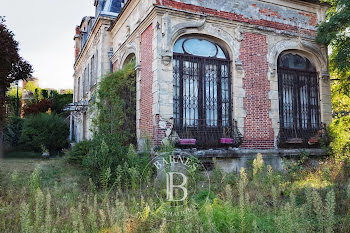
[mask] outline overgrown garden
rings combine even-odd
[[[156,194],[165,192],[165,188],[157,188],[152,186],[156,172],[143,173],[145,167],[155,155],[152,143],[147,143],[142,153],[136,151],[135,121],[136,89],[134,64],[130,63],[123,69],[105,76],[98,85],[92,105],[93,123],[93,140],[76,143],[67,154],[61,152],[68,147],[68,126],[62,117],[65,113],[56,110],[48,111],[45,93],[40,94],[25,119],[13,117],[8,119],[5,129],[5,142],[12,148],[23,148],[23,150],[40,152],[44,149],[54,153],[59,152],[65,156],[48,159],[16,159],[0,160],[0,232],[173,232],[331,232],[349,232],[350,226],[350,134],[349,55],[348,51],[350,46],[348,32],[350,23],[349,14],[350,5],[348,0],[329,0],[332,6],[328,14],[328,21],[320,26],[318,41],[333,48],[333,52],[330,59],[334,120],[327,130],[331,143],[322,145],[329,155],[321,160],[318,166],[314,166],[308,154],[303,153],[294,160],[284,160],[285,171],[273,171],[271,166],[267,166],[262,159],[261,155],[257,155],[250,168],[241,170],[239,174],[233,173],[226,173],[217,168],[210,172],[210,191],[203,190],[184,203],[185,216],[159,217],[159,212],[172,210],[176,206],[159,200]],[[158,148],[158,152],[172,153],[174,149],[171,144]],[[198,170],[193,173],[199,178],[203,175],[203,171]],[[50,109],[56,109],[51,99]],[[63,106],[63,101],[55,106]]]

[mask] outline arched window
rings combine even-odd
[[[123,66],[123,68],[128,64],[132,62],[135,62],[136,60],[135,54],[133,53],[132,53],[128,55],[124,61]]]
[[[221,138],[230,138],[234,137],[232,127],[231,75],[230,68],[230,60],[226,51],[218,44],[205,38],[195,37],[182,37],[175,43],[173,52],[173,75],[174,125],[175,129],[180,138],[190,139],[198,146],[215,146],[220,145]]]
[[[280,111],[280,142],[288,144],[300,144],[307,145],[309,139],[316,134],[320,127],[319,104],[319,92],[318,75],[315,66],[305,57],[296,54],[288,53],[280,55],[278,62],[279,99]]]

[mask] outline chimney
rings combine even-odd
[[[75,40],[75,58],[76,60],[79,55],[81,48],[81,38],[80,33],[81,35],[81,30],[79,26],[76,26],[75,31],[74,42]]]

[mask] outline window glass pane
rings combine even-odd
[[[209,57],[215,57],[225,59],[227,58],[222,48],[216,44],[204,39],[192,38],[181,38],[175,43],[173,51],[175,53],[179,53],[183,54],[185,53],[196,56]]]
[[[120,0],[112,0],[112,3],[110,7],[110,11],[115,13],[119,13],[121,10],[121,4]]]
[[[205,99],[206,103],[206,125],[210,127],[218,126],[217,125],[218,116],[217,107],[217,66],[215,65],[209,64],[205,66],[205,86],[206,90],[205,95],[206,93]]]
[[[216,57],[219,58],[226,59],[226,56],[223,51],[219,46],[217,46],[218,48],[218,53]]]
[[[180,39],[175,43],[174,48],[174,53],[184,53],[182,46],[183,42],[184,42],[185,38],[181,38],[183,39]]]
[[[205,39],[189,37],[183,37],[175,43],[173,51],[173,105],[174,127],[177,133],[181,139],[192,138],[197,140],[196,145],[208,146],[214,144],[222,146],[222,137],[229,138],[234,137],[232,121],[232,112],[230,62],[226,55],[226,51],[217,44]]]
[[[98,50],[96,51],[95,66],[95,75],[94,84],[98,83],[97,82],[98,72]]]
[[[180,90],[181,86],[180,81],[181,81],[180,74],[180,61],[176,59],[174,59],[173,62],[173,108],[175,121],[175,125],[178,126],[179,126],[181,121],[180,116],[180,107],[183,107],[181,106],[180,105]]]
[[[183,119],[184,127],[194,127],[198,125],[198,63],[194,62],[184,61],[183,64]]]
[[[285,54],[280,57],[278,64],[279,67],[292,69],[301,70],[316,71],[315,67],[314,67],[308,59],[299,55],[289,54]]]
[[[216,56],[217,52],[217,48],[216,45],[206,40],[194,39],[189,39],[184,42],[184,48],[187,53],[190,54],[197,56],[209,57],[213,57]]]
[[[301,128],[306,129],[308,128],[308,109],[310,108],[309,103],[310,99],[308,91],[309,87],[308,82],[308,80],[310,77],[302,75],[299,75],[299,100],[301,108],[300,110],[301,120],[300,118]]]
[[[230,106],[230,96],[229,77],[228,66],[226,65],[221,65],[221,89],[222,95],[221,99],[222,105],[222,126],[227,127],[229,126]]]

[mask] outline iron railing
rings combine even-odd
[[[174,125],[174,130],[179,137],[179,139],[176,143],[176,146],[181,147],[192,147],[194,146],[198,148],[223,147],[237,147],[241,145],[243,141],[243,138],[237,127],[237,123],[234,121],[230,123],[221,121],[216,121],[211,123],[212,126],[208,126],[208,119],[196,119],[194,125],[186,126],[188,125]],[[188,119],[180,119],[180,121],[184,122]]]
[[[321,124],[318,128],[308,129],[280,129],[278,137],[278,144],[279,148],[299,148],[318,147],[320,146],[320,142],[322,138],[324,135],[324,129]]]

